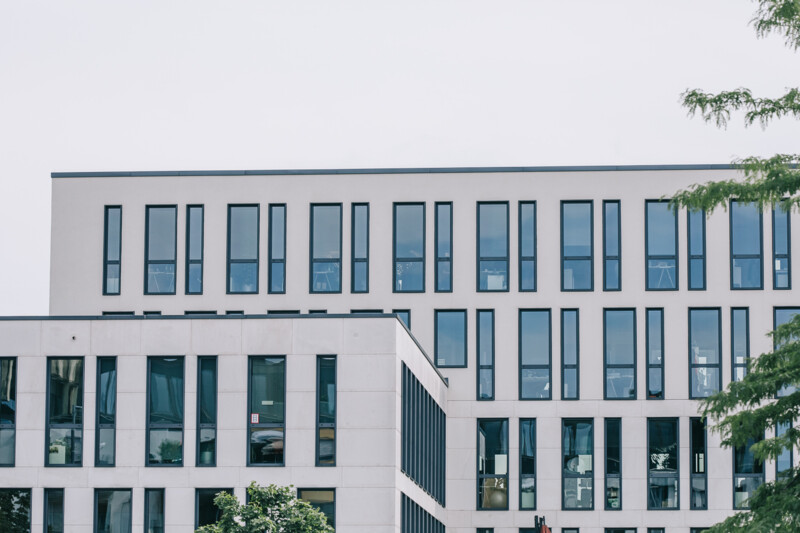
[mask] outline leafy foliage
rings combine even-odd
[[[696,89],[687,90],[682,94],[683,104],[689,111],[690,116],[700,113],[701,117],[707,122],[713,121],[719,127],[725,127],[730,119],[732,111],[745,110],[745,124],[749,126],[756,122],[765,127],[771,120],[788,116],[800,117],[800,90],[793,88],[783,95],[777,98],[760,98],[754,97],[749,89],[742,88],[730,91],[725,91],[715,94]]]
[[[29,490],[15,489],[0,489],[0,531],[7,533],[26,533],[30,531],[30,523],[31,498]]]
[[[221,511],[220,519],[214,524],[200,527],[196,533],[334,533],[333,528],[327,524],[325,515],[307,502],[297,499],[291,487],[280,487],[273,485],[261,487],[252,481],[248,488],[249,502],[245,505],[240,504],[235,496],[221,491],[215,498],[214,503]]]
[[[783,34],[787,46],[796,49],[800,48],[800,0],[758,0],[759,6],[754,17],[751,21],[759,37],[764,37],[772,33]]]

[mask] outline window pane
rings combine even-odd
[[[704,284],[703,272],[704,266],[704,259],[689,259],[689,289],[698,289],[703,288]]]
[[[478,420],[479,435],[478,437],[479,471],[480,475],[508,475],[508,421],[504,419],[502,420]]]
[[[397,258],[423,258],[424,252],[424,228],[423,224],[424,212],[424,205],[418,204],[412,205],[395,205],[395,254]]]
[[[676,289],[677,277],[676,271],[677,261],[673,259],[648,259],[648,289]]]
[[[564,271],[563,276],[564,290],[587,290],[591,288],[592,284],[592,265],[591,260],[568,260],[564,259],[563,264]]]
[[[183,433],[182,429],[149,429],[149,439],[148,464],[170,464],[179,465],[182,463],[183,451]]]
[[[250,432],[250,464],[284,464],[284,428],[280,427],[271,427],[265,428],[255,427],[251,427]]]
[[[616,290],[620,288],[620,273],[619,268],[620,264],[619,260],[609,259],[605,261],[605,284],[606,290]]]
[[[312,232],[313,236],[312,255],[313,259],[340,259],[341,251],[341,206],[313,205],[313,225]]]
[[[663,398],[662,377],[663,371],[661,367],[648,368],[648,398]]]
[[[677,477],[669,476],[671,477],[653,477],[649,478],[649,494],[648,509],[674,509],[678,507],[678,492],[679,482]]]
[[[15,429],[0,428],[0,465],[13,465],[15,460]]]
[[[60,423],[81,424],[83,413],[83,359],[71,359],[51,358],[50,363],[50,380],[49,395],[50,411],[49,420],[51,424]]]
[[[617,475],[621,474],[621,419],[606,419],[606,475]]]
[[[199,389],[198,393],[199,397],[198,422],[201,424],[216,424],[217,368],[216,359],[212,357],[198,357],[199,374]]]
[[[395,290],[399,292],[404,291],[423,291],[423,279],[424,263],[421,261],[396,261]]]
[[[230,258],[237,260],[254,260],[258,258],[258,206],[230,206],[230,244]]]
[[[466,364],[466,311],[436,311],[436,358],[437,366],[462,366]]]
[[[479,290],[484,291],[500,291],[508,289],[508,260],[498,261],[489,261],[481,260],[479,263]]]
[[[662,365],[662,351],[663,341],[662,337],[663,321],[663,310],[647,310],[647,319],[648,334],[647,338],[648,346],[648,364],[655,365]]]
[[[335,423],[336,404],[336,361],[335,357],[319,357],[319,364],[318,373],[319,379],[318,385],[319,411],[319,423],[324,424],[331,424]]]
[[[494,397],[493,380],[493,369],[489,368],[479,369],[479,399],[491,399]]]
[[[578,348],[577,311],[571,310],[566,310],[562,312],[562,351],[563,363],[567,365],[573,365],[577,364]]]
[[[202,260],[203,236],[203,206],[192,206],[188,208],[188,251],[187,256],[190,261]]]
[[[690,309],[690,340],[692,364],[718,364],[720,360],[719,353],[720,331],[719,310],[710,310]]]
[[[147,293],[174,293],[175,289],[175,264],[148,264]]]
[[[593,504],[593,479],[590,477],[565,477],[563,480],[564,485],[563,504],[565,509],[591,509]]]
[[[620,252],[619,241],[619,234],[620,230],[619,223],[619,219],[620,215],[618,202],[604,202],[604,224],[605,236],[604,234],[605,255],[610,256],[618,256]]]
[[[335,527],[335,489],[298,489],[298,499],[306,501],[321,511],[326,517],[328,524]]]
[[[489,311],[478,311],[479,343],[478,349],[479,355],[479,365],[493,365],[493,348],[494,344],[493,333],[493,312]]]
[[[115,424],[116,400],[116,360],[113,358],[98,358],[98,379],[99,389],[97,397],[98,422],[101,424]]]
[[[735,447],[734,450],[734,474],[763,474],[763,463],[757,460],[756,459],[751,450],[752,445],[758,442],[749,438],[745,446]]]
[[[706,443],[705,445],[706,435],[705,424],[701,418],[691,418],[690,425],[691,453],[692,455],[691,474],[706,474]]]
[[[147,520],[145,524],[145,533],[164,533],[164,491],[159,489],[145,489],[146,501],[146,512]]]
[[[16,361],[12,358],[2,358],[0,361],[0,424],[14,424],[16,420]]]
[[[82,430],[65,429],[59,428],[50,428],[48,438],[48,465],[80,465],[82,461]]]
[[[705,211],[688,211],[688,222],[689,255],[700,256],[704,255],[704,242],[705,238],[704,231],[704,225]]]
[[[607,364],[633,364],[635,357],[635,313],[631,310],[606,310],[605,315],[605,344]]]
[[[201,428],[199,431],[199,448],[198,465],[209,466],[213,466],[216,461],[216,429],[212,428]]]
[[[257,285],[257,281],[258,267],[257,263],[230,263],[230,278],[229,283],[231,292],[255,292]]]
[[[733,260],[733,284],[734,288],[759,288],[761,284],[761,272],[762,262],[760,258],[735,258]]]
[[[150,382],[149,386],[150,404],[150,416],[149,420],[151,424],[182,424],[184,408],[184,373],[183,358],[150,358]]]
[[[271,284],[270,291],[274,293],[280,293],[285,291],[284,285],[285,275],[285,265],[286,264],[282,263],[275,262],[271,264]]]
[[[44,489],[45,507],[45,520],[44,531],[47,533],[64,533],[64,493],[63,489]],[[9,531],[22,531],[13,527]],[[5,523],[1,518],[0,525]]]
[[[546,310],[531,310],[520,312],[520,335],[521,363],[524,365],[550,365],[550,312]]]
[[[147,215],[148,219],[148,260],[175,260],[176,233],[176,223],[177,209],[174,207],[148,207]]]
[[[446,261],[438,261],[436,266],[437,270],[437,291],[452,291],[452,275],[451,260]],[[419,282],[421,286],[421,278]]]
[[[253,357],[251,361],[251,381],[250,385],[251,403],[251,413],[258,415],[258,423],[273,423],[282,424],[284,420],[285,376],[285,358]]]
[[[213,524],[217,522],[221,515],[220,511],[214,503],[214,499],[219,492],[233,493],[232,489],[196,489],[196,507],[197,527]]]
[[[536,236],[536,206],[534,202],[521,202],[519,208],[519,222],[520,286],[520,291],[531,291],[536,290],[535,270]]]
[[[504,257],[508,256],[508,204],[484,204],[478,203],[479,229],[479,257],[493,258]]]
[[[733,365],[746,365],[749,354],[748,337],[748,309],[732,309],[732,341]],[[743,373],[746,369],[742,369]]]
[[[648,255],[661,255],[672,256],[676,255],[677,246],[676,223],[675,211],[669,207],[669,203],[659,201],[655,202],[650,201],[646,202],[647,216],[647,251]]]
[[[651,473],[657,473],[661,474],[670,473],[676,473],[678,466],[678,445],[677,434],[678,428],[676,419],[648,419],[649,463],[649,469]]]
[[[520,274],[521,278],[521,286],[520,290],[536,290],[535,277],[535,261],[531,260],[526,260],[521,262],[521,270]]]
[[[121,216],[121,207],[109,207],[107,210],[107,249],[106,251],[107,255],[106,259],[110,261],[119,261],[120,259]]]
[[[760,214],[755,204],[745,204],[735,201],[731,201],[731,213],[732,253],[735,255],[760,255],[762,247],[761,244],[761,233]]]
[[[113,466],[115,462],[115,428],[101,428],[97,430],[97,449],[96,466]]]
[[[452,232],[451,224],[452,220],[452,208],[451,204],[436,204],[437,237],[436,250],[437,258],[451,258],[452,254],[451,232]]]
[[[271,260],[281,260],[285,259],[285,210],[285,206],[279,205],[271,205],[271,212],[270,232]]]
[[[114,490],[96,489],[95,494],[96,499],[95,506],[95,531],[98,533],[131,533],[131,522],[132,514],[131,503],[132,499],[130,490]]]
[[[593,424],[591,420],[584,420],[564,419],[563,424],[562,446],[563,454],[563,466],[565,474],[571,474],[590,475],[593,471]]]
[[[591,203],[587,202],[582,202],[578,203],[562,203],[563,230],[563,257],[578,256],[590,256],[592,247],[591,220]]]

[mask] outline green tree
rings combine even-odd
[[[732,383],[723,391],[701,402],[703,414],[715,423],[714,428],[721,433],[723,446],[745,446],[750,438],[756,440],[780,423],[791,425],[785,435],[765,439],[752,446],[752,452],[758,460],[774,460],[784,450],[800,444],[800,428],[796,424],[800,411],[800,389],[776,399],[779,389],[800,384],[800,315],[770,334],[777,348],[750,361],[747,376],[741,381]],[[676,193],[672,200],[672,206],[711,212],[718,207],[726,208],[730,199],[756,203],[761,210],[766,206],[800,210],[800,154],[778,154],[768,158],[751,157],[733,162],[742,172],[742,178],[698,184]],[[739,512],[709,529],[709,533],[738,532],[800,532],[800,469],[794,468],[781,480],[762,485],[749,500],[750,511]],[[746,126],[757,123],[764,127],[773,120],[784,117],[800,118],[800,90],[794,87],[778,98],[757,98],[746,88],[713,94],[697,89],[688,90],[682,95],[683,103],[691,115],[699,114],[703,120],[724,128],[734,112],[743,112]],[[783,36],[788,47],[797,50],[800,46],[800,0],[757,0],[758,9],[751,22],[760,38],[773,33]]]
[[[7,533],[26,533],[30,531],[30,509],[31,505],[30,496],[30,491],[19,489],[0,489],[0,531]]]
[[[221,491],[215,498],[214,503],[220,510],[220,518],[214,525],[207,525],[197,529],[197,533],[334,533],[333,529],[328,523],[324,514],[307,502],[297,499],[291,487],[280,487],[273,485],[262,487],[252,481],[247,490],[249,501],[246,505],[242,505],[235,496]]]

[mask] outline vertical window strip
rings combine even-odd
[[[689,308],[689,348],[690,370],[690,399],[694,399],[708,397],[721,389],[721,310],[717,308],[710,309],[704,308]]]
[[[757,206],[751,203],[742,203],[735,200],[731,200],[729,214],[730,228],[731,290],[758,290],[763,289],[763,217]]]
[[[47,357],[47,437],[45,449],[45,466],[82,466],[84,379],[84,358]]]
[[[336,416],[337,394],[337,360],[335,355],[317,355],[317,429],[315,466],[336,466]]]
[[[369,293],[369,204],[365,203],[353,203],[351,209],[351,293]]]
[[[562,455],[562,510],[594,510],[593,485],[593,466],[594,446],[593,419],[562,419],[562,437],[561,441]]]
[[[536,220],[536,201],[520,201],[519,206],[518,220],[519,228],[518,234],[519,242],[519,292],[536,291],[537,285],[536,251],[537,247]]]
[[[105,206],[104,211],[104,241],[103,264],[103,295],[119,295],[121,287],[121,230],[122,206]]]
[[[604,260],[603,267],[603,291],[617,291],[621,290],[621,225],[620,200],[605,200],[603,203],[603,256]]]
[[[741,381],[747,375],[748,369],[748,361],[750,356],[749,335],[749,308],[731,308],[731,347],[732,369],[732,381]]]
[[[478,363],[477,378],[477,400],[494,400],[495,396],[494,389],[495,342],[494,337],[494,310],[487,310],[477,310],[477,329]]]
[[[227,294],[257,294],[259,289],[259,262],[260,206],[256,204],[229,204],[228,209],[227,264]]]
[[[145,294],[176,294],[177,224],[177,206],[146,206],[145,235]]]
[[[661,400],[665,399],[664,358],[664,312],[663,308],[648,308],[646,311],[646,335],[647,357],[647,400]]]
[[[98,357],[96,361],[97,365],[96,397],[96,427],[95,450],[95,467],[111,467],[115,465],[116,431],[117,377],[117,357]]]
[[[678,418],[648,418],[648,510],[656,510],[679,509],[679,482],[679,447]]]
[[[604,309],[603,321],[604,327],[604,399],[629,400],[635,400],[637,396],[636,314],[634,309]]]
[[[440,310],[436,309],[434,313],[435,338],[434,357],[437,367],[467,367],[467,310]]]
[[[426,234],[425,221],[425,203],[393,203],[393,261],[394,265],[393,278],[393,292],[425,292],[425,238]]]
[[[310,227],[310,293],[341,293],[342,231],[342,204],[311,204]]]
[[[435,207],[435,292],[452,292],[453,288],[452,269],[453,235],[452,202],[436,202]]]
[[[164,466],[179,467],[183,465],[184,421],[184,356],[169,357],[148,356],[147,405],[146,466]]]
[[[197,392],[197,438],[196,463],[197,467],[216,466],[217,450],[217,409],[218,365],[216,356],[199,356],[197,360],[198,375]]]
[[[520,510],[535,510],[537,505],[536,496],[536,457],[537,453],[536,424],[536,419],[520,419],[519,441],[520,459]]]
[[[64,488],[44,488],[44,516],[43,531],[47,533],[64,533]],[[16,531],[12,526],[12,531]]]
[[[270,223],[269,233],[268,254],[268,292],[272,294],[284,294],[286,291],[286,204],[270,204],[268,208],[269,212],[268,214]]]
[[[773,267],[773,288],[777,290],[786,290],[791,289],[791,225],[790,208],[781,203],[773,206],[772,213]]]
[[[520,309],[519,314],[519,400],[550,400],[552,396],[552,354],[551,311],[547,309]]]
[[[688,286],[689,290],[706,290],[706,214],[705,210],[691,211],[687,211],[687,228]]]
[[[783,449],[776,459],[776,480],[784,480],[789,479],[794,464],[793,457],[793,446],[791,443],[788,447]],[[785,438],[786,433],[792,426],[792,421],[786,421],[776,423],[776,437],[781,438]]]
[[[690,476],[690,508],[693,510],[704,510],[708,508],[707,479],[707,439],[706,424],[704,419],[697,417],[692,417],[690,420],[690,451],[691,455]]]
[[[669,200],[647,200],[645,204],[646,266],[646,290],[678,290],[679,286],[678,243],[678,222],[676,210],[669,207]]]
[[[248,425],[249,437],[247,465],[283,466],[285,461],[286,399],[286,356],[249,356],[248,391],[249,420]]]
[[[509,206],[508,202],[477,202],[477,242],[476,247],[478,251],[477,278],[476,283],[478,292],[501,292],[508,291],[509,283]]]
[[[756,459],[751,449],[752,446],[763,439],[763,435],[757,439],[749,439],[744,446],[740,446],[734,447],[733,453],[734,457],[733,466],[733,506],[735,510],[748,509],[750,508],[749,500],[757,488],[761,486],[764,482],[764,466],[762,462]]]
[[[477,494],[477,510],[508,510],[509,477],[508,470],[509,447],[508,442],[508,419],[477,419],[477,477],[478,481]]]
[[[621,418],[605,418],[605,510],[622,510],[622,467],[621,463],[622,457],[622,443]]]
[[[593,201],[561,201],[561,291],[592,291],[594,287],[594,264],[593,260],[594,244],[593,211]]]
[[[16,414],[17,400],[16,396],[17,382],[17,359],[13,357],[0,358],[0,403],[3,407],[0,411],[0,466],[15,466],[16,425]]]
[[[204,205],[187,205],[186,230],[186,257],[185,280],[185,290],[186,294],[203,294],[203,265],[204,243]]]
[[[579,309],[561,309],[561,316],[561,400],[578,400],[580,396],[580,374],[579,369],[580,353],[579,330]]]
[[[165,493],[164,489],[153,489],[147,488],[145,491],[145,498],[144,505],[145,509],[144,526],[144,533],[163,533],[165,530]]]

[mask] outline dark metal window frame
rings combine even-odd
[[[268,246],[268,294],[286,294],[286,279],[287,275],[286,268],[286,254],[287,244],[286,240],[287,230],[287,206],[283,203],[278,204],[268,204],[269,229]],[[273,245],[275,237],[274,223],[274,219],[276,208],[283,208],[283,259],[275,259],[273,256]],[[282,291],[273,290],[274,264],[283,264],[283,270]]]
[[[580,317],[578,308],[566,308],[561,310],[560,324],[561,336],[561,399],[567,401],[575,401],[580,400]],[[564,316],[568,313],[575,312],[575,343],[576,355],[575,364],[566,364],[564,352],[565,340]],[[574,369],[576,376],[576,392],[573,398],[565,396],[565,370]]]
[[[94,462],[94,466],[99,468],[114,467],[116,462],[116,417],[117,397],[116,399],[118,377],[117,356],[100,356],[96,358],[96,383],[95,394],[97,398],[95,404],[95,442],[94,451],[95,455]],[[115,405],[114,419],[114,423],[110,424],[101,423],[100,418],[100,411],[99,407],[100,403],[99,395],[101,390],[101,363],[105,360],[109,360],[114,362],[115,380],[114,386],[115,394],[114,407]],[[98,464],[100,439],[100,429],[110,429],[114,431],[114,444],[113,459],[111,464]]]
[[[561,444],[560,448],[561,476],[561,510],[566,511],[593,511],[595,508],[595,496],[596,492],[595,479],[595,443],[594,418],[561,418],[561,431],[560,438]],[[591,424],[592,430],[592,442],[590,447],[592,460],[592,473],[588,475],[568,473],[564,467],[563,463],[565,455],[564,438],[564,430],[567,422],[587,423]],[[567,478],[574,479],[589,479],[592,483],[592,499],[591,506],[584,508],[566,508],[564,499],[565,487],[565,481]]]
[[[646,400],[666,400],[665,381],[665,347],[664,308],[645,308],[645,314],[646,322],[645,326],[646,332]],[[660,364],[652,364],[650,358],[650,352],[653,347],[652,344],[653,340],[650,335],[651,319],[651,313],[656,313],[659,315],[660,331],[660,346],[656,347],[660,350]],[[661,397],[650,395],[651,387],[651,378],[650,369],[660,369],[660,385]]]
[[[509,292],[511,271],[510,266],[510,206],[508,201],[478,201],[476,205],[476,292]],[[494,257],[490,256],[484,257],[480,255],[480,241],[481,237],[480,230],[481,207],[484,205],[504,205],[506,209],[505,234],[506,250],[506,256]],[[480,284],[480,279],[481,271],[480,266],[483,261],[495,261],[500,262],[504,261],[506,265],[506,289],[481,289]]]
[[[453,293],[453,202],[435,202],[434,207],[434,253],[435,263],[434,274],[435,278],[434,283],[434,292]],[[439,257],[439,207],[449,207],[449,226],[450,230],[449,235],[449,256]],[[450,275],[447,289],[440,289],[439,284],[440,280],[439,275],[439,263],[448,263],[450,266]]]
[[[603,386],[604,400],[613,401],[634,401],[638,399],[638,326],[636,308],[603,308]],[[632,313],[633,319],[633,364],[608,364],[607,341],[607,314],[609,311],[616,312],[623,311]],[[616,368],[633,368],[633,398],[609,398],[607,389],[608,383],[607,370]]]
[[[730,290],[763,290],[764,284],[764,267],[763,262],[764,250],[763,225],[763,213],[760,209],[758,212],[759,218],[759,232],[760,250],[759,254],[734,254],[733,247],[734,238],[733,225],[733,207],[734,203],[739,204],[738,200],[731,199],[729,203],[729,245],[730,255],[729,259],[730,263]],[[734,259],[758,259],[760,268],[760,280],[758,287],[734,287],[734,274],[733,276]],[[745,202],[743,205],[750,204]]]
[[[144,263],[144,295],[175,295],[177,288],[177,230],[178,206],[174,204],[147,204],[145,208]],[[150,225],[150,209],[166,209],[173,208],[175,212],[174,220],[173,235],[174,244],[172,260],[150,260],[150,254],[149,229]],[[173,290],[170,292],[154,292],[149,289],[149,265],[172,265],[174,273],[175,279],[173,283]]]
[[[47,356],[46,361],[46,405],[45,430],[44,463],[45,467],[59,468],[81,468],[83,465],[83,458],[84,454],[81,451],[81,461],[77,464],[49,464],[49,458],[50,434],[50,429],[61,429],[78,430],[81,434],[81,445],[83,450],[83,423],[85,419],[85,382],[86,364],[85,357],[81,356]],[[51,367],[52,361],[59,360],[74,360],[81,360],[81,405],[82,415],[80,424],[51,423],[50,418],[51,376]]]
[[[122,245],[122,205],[106,205],[104,208],[104,233],[103,256],[103,295],[121,295],[121,267]],[[119,248],[118,259],[109,261],[108,256],[109,251],[108,247],[109,235],[108,233],[109,229],[109,211],[113,209],[118,209],[120,222],[119,225],[119,236],[118,234]],[[119,269],[119,284],[118,291],[112,292],[108,290],[108,269],[109,265],[116,265]]]
[[[692,211],[687,209],[687,286],[689,291],[702,290],[706,290],[707,286],[707,262],[706,258],[707,250],[706,215],[706,210]],[[701,225],[702,255],[692,254],[692,215],[699,215]],[[692,260],[698,260],[702,261],[702,285],[698,287],[692,285]]]
[[[536,201],[520,201],[518,204],[518,254],[519,252],[518,264],[519,292],[535,292],[537,289],[537,247],[538,243],[537,238],[537,205]],[[532,220],[533,224],[532,232],[533,246],[533,255],[523,255],[523,247],[522,242],[525,229],[522,224],[522,214],[523,206],[532,206],[533,212],[533,216]],[[523,264],[530,261],[533,265],[533,289],[527,289],[523,288]]]
[[[342,294],[342,261],[343,217],[343,203],[311,203],[309,207],[309,214],[310,218],[309,229],[309,294]],[[338,259],[330,258],[314,258],[314,216],[316,207],[338,207],[339,211],[339,221],[338,234],[339,238],[338,255]],[[330,290],[314,290],[314,265],[323,263],[338,264],[338,290],[334,291]]]
[[[52,494],[61,493],[62,509],[62,515],[61,513],[62,521],[60,527],[61,531],[64,531],[64,498],[64,488],[55,488],[45,487],[43,491],[43,529],[42,527],[43,532],[48,533],[50,525],[48,518],[48,505]]]
[[[476,490],[476,510],[480,512],[509,510],[508,494],[510,494],[509,473],[509,463],[507,460],[506,474],[502,475],[494,474],[480,474],[480,445],[481,423],[486,422],[506,422],[506,441],[508,446],[507,455],[507,459],[510,458],[509,425],[509,418],[503,418],[491,417],[493,418],[476,418],[476,477],[477,481]],[[481,482],[485,479],[505,479],[505,484],[507,497],[505,507],[501,508],[481,508],[480,494]]]
[[[722,387],[722,317],[721,308],[717,307],[691,307],[687,309],[688,317],[687,324],[688,328],[688,346],[689,368],[688,382],[689,390],[689,400],[700,399],[704,397],[694,397],[692,389],[692,376],[694,368],[716,368],[718,377],[717,382],[716,392],[720,391]],[[716,311],[718,318],[718,329],[717,334],[720,353],[717,354],[718,363],[714,364],[707,364],[693,363],[692,350],[692,330],[691,325],[693,311]]]
[[[786,211],[781,208],[781,204],[773,205],[771,212],[772,226],[772,253],[773,290],[791,290],[792,286],[791,263],[791,211],[787,205]],[[780,254],[776,253],[777,245],[775,226],[776,213],[779,209],[785,213],[786,219],[786,254]],[[777,282],[777,260],[785,258],[787,265],[787,287],[778,287]]]
[[[221,492],[225,492],[234,495],[234,491],[233,488],[200,487],[196,487],[195,490],[194,504],[195,529],[198,529],[200,527],[199,522],[199,501],[200,491],[215,491],[215,494],[219,494]]]
[[[647,426],[646,459],[647,481],[648,492],[647,497],[647,510],[670,511],[679,511],[681,506],[680,496],[681,490],[681,480],[680,457],[681,442],[680,437],[680,418],[676,417],[647,417],[646,422]],[[653,474],[650,468],[650,421],[674,421],[676,432],[676,469],[675,473]],[[675,478],[678,483],[676,493],[676,503],[675,507],[659,508],[654,508],[650,506],[650,497],[649,493],[650,487],[650,480],[657,478],[662,479]]]
[[[426,235],[427,231],[426,224],[426,202],[393,202],[393,226],[392,243],[393,265],[392,288],[392,293],[424,293],[426,289],[426,257],[427,253],[426,246]],[[421,258],[415,257],[399,257],[397,254],[397,208],[404,206],[422,206],[422,249],[423,253]],[[422,266],[422,290],[397,290],[397,266],[398,262],[419,262]]]
[[[186,380],[186,368],[185,357],[180,355],[164,355],[152,356],[147,356],[146,411],[146,417],[145,466],[155,468],[179,468],[184,466],[185,444],[185,402],[186,388],[185,384]],[[151,390],[150,384],[151,380],[151,365],[153,360],[158,359],[171,359],[176,358],[181,360],[184,404],[182,416],[183,421],[179,424],[151,423],[151,404],[150,400]],[[151,464],[149,459],[150,441],[150,431],[159,429],[181,429],[181,458],[179,463],[171,464]]]
[[[315,466],[324,468],[336,466],[337,429],[338,393],[338,357],[334,354],[318,354],[316,358],[316,396],[315,400],[316,410],[315,461]],[[321,362],[325,359],[332,359],[334,363],[334,423],[324,423],[320,422],[320,410],[321,404],[320,399],[321,381]],[[321,464],[320,459],[320,431],[323,429],[332,429],[334,432],[333,446],[334,444],[333,460],[333,464]]]
[[[247,393],[248,421],[246,431],[246,467],[281,467],[285,466],[286,458],[287,430],[286,423],[286,396],[287,392],[286,388],[288,368],[286,355],[248,355]],[[273,422],[253,424],[250,419],[250,413],[253,413],[252,404],[252,396],[253,360],[262,358],[270,358],[283,360],[283,367],[284,371],[283,376],[284,390],[282,423],[277,423]],[[253,428],[282,428],[284,448],[283,455],[283,462],[279,463],[251,463],[250,457],[251,433]]]
[[[645,269],[645,291],[678,291],[680,287],[679,246],[679,239],[678,216],[677,209],[673,209],[674,227],[674,255],[649,254],[649,229],[650,223],[648,213],[648,206],[651,204],[665,204],[671,200],[651,199],[646,199],[645,204],[645,261],[644,265]],[[650,260],[672,260],[675,264],[675,288],[650,288],[650,271],[649,264]]]
[[[750,357],[749,312],[749,307],[733,307],[731,310],[731,368],[732,370],[731,381],[736,381],[736,368],[744,368],[744,375],[746,376],[748,372],[748,361]],[[746,362],[743,364],[737,364],[735,354],[735,344],[734,342],[736,334],[735,323],[736,325],[735,316],[736,312],[744,312],[745,320],[745,332]]]
[[[477,309],[476,313],[476,399],[479,401],[493,401],[495,398],[495,349],[496,345],[495,340],[495,313],[494,309]],[[487,365],[481,364],[480,348],[481,346],[481,314],[486,313],[490,314],[492,335],[491,344],[491,364]],[[481,381],[481,370],[490,370],[492,375],[491,384],[491,393],[490,397],[482,398],[480,389]]]
[[[461,309],[434,309],[434,358],[437,368],[467,368],[468,364],[468,310],[463,308]],[[438,328],[439,322],[439,317],[440,313],[459,313],[463,316],[464,330],[463,342],[464,348],[463,359],[463,363],[455,365],[449,364],[439,364],[438,351],[438,342],[439,332]]]
[[[690,461],[694,461],[694,450],[693,446],[694,438],[694,421],[700,421],[703,425],[703,461],[704,473],[694,473],[692,463],[689,468],[690,474],[690,510],[708,510],[708,494],[709,490],[708,477],[708,450],[707,429],[706,420],[699,417],[690,417],[690,421],[689,428],[690,432],[689,439],[689,453]],[[692,484],[695,479],[702,479],[704,482],[706,497],[706,505],[701,507],[695,505],[694,498],[692,498]]]
[[[360,203],[351,203],[351,293],[369,293],[369,267],[370,245],[370,207],[369,203],[364,202]],[[358,208],[362,208],[366,209],[365,246],[365,257],[356,257],[356,212]],[[366,266],[365,270],[366,284],[365,290],[356,290],[356,263],[364,263]]]
[[[622,255],[621,250],[622,246],[621,233],[621,200],[604,200],[602,205],[603,211],[602,223],[603,231],[603,291],[613,292],[622,290]],[[607,207],[612,204],[616,204],[617,210],[617,228],[616,237],[618,245],[616,255],[612,255],[608,253],[609,228],[607,226]],[[617,288],[609,288],[607,284],[608,274],[608,263],[611,261],[617,261],[618,265],[617,276]]]
[[[594,210],[594,200],[562,200],[560,204],[560,225],[561,279],[561,292],[590,292],[594,291]],[[564,206],[568,204],[589,204],[590,256],[569,256],[565,255],[564,244]],[[589,261],[590,271],[590,287],[585,289],[566,289],[564,285],[564,263],[569,260],[579,261],[580,260]]]
[[[15,467],[16,451],[16,427],[17,413],[15,408],[14,419],[14,423],[0,422],[0,430],[14,430],[14,437],[11,446],[11,455],[12,459],[10,463],[0,463],[0,467]],[[12,393],[16,403],[17,401],[17,394],[18,364],[17,357],[0,357],[0,364],[3,361],[10,361],[12,370],[11,382],[13,383],[13,389]],[[0,365],[0,370],[2,370],[2,365]],[[47,414],[49,419],[49,409]]]
[[[623,494],[622,487],[623,483],[622,466],[622,418],[618,417],[612,417],[610,418],[604,418],[604,496],[604,510],[609,511],[623,511]],[[619,474],[608,474],[609,450],[608,440],[609,430],[609,422],[614,421],[619,422],[619,433],[618,437],[619,445]],[[618,508],[613,508],[608,505],[608,497],[609,479],[619,479],[619,504]]]
[[[227,204],[227,232],[226,255],[226,294],[259,294],[259,273],[260,251],[260,204],[254,204]],[[255,208],[256,212],[256,259],[235,259],[231,258],[231,214],[232,210],[238,208]],[[235,291],[231,290],[231,278],[230,280],[231,266],[233,263],[240,264],[255,264],[256,268],[256,285],[254,291]]]
[[[205,235],[204,220],[205,210],[203,204],[190,204],[186,206],[186,229],[185,256],[186,260],[185,269],[185,294],[190,295],[203,295],[204,263],[204,249]],[[191,233],[192,227],[191,216],[192,210],[200,209],[200,230],[201,234],[200,245],[200,259],[191,259]],[[200,265],[200,291],[190,291],[190,267],[193,265]]]
[[[122,488],[110,487],[108,488],[95,488],[94,491],[93,530],[94,533],[98,533],[99,530],[98,525],[98,506],[99,492],[103,491],[116,492],[126,492],[130,494],[131,507],[130,520],[128,523],[128,530],[132,532],[133,498],[133,491],[129,488]]]
[[[538,438],[536,418],[519,418],[519,476],[520,480],[519,485],[519,510],[537,510],[538,489],[536,477],[538,466],[538,455],[537,438]],[[533,430],[533,452],[534,474],[523,474],[522,462],[523,438],[523,430],[522,432],[523,423],[530,423]],[[534,482],[534,503],[532,507],[522,507],[522,478],[533,478]]]
[[[551,400],[553,396],[552,391],[552,312],[550,308],[526,308],[518,310],[518,382],[519,400],[530,401],[547,401]],[[522,315],[529,312],[546,312],[548,321],[548,365],[532,364],[523,364],[522,359]],[[522,376],[523,371],[529,369],[548,369],[548,384],[549,382],[548,395],[546,398],[523,398]]]
[[[217,466],[218,445],[217,437],[218,413],[219,409],[218,394],[219,372],[218,357],[214,355],[197,356],[197,364],[196,368],[197,372],[196,403],[196,451],[195,455],[197,467],[213,467]],[[200,419],[202,394],[201,365],[202,361],[212,361],[214,366],[214,386],[215,408],[213,416],[215,423],[201,423]],[[201,430],[213,430],[215,435],[215,441],[214,460],[212,464],[201,464],[200,459]]]
[[[162,514],[161,516],[162,520],[161,527],[162,527],[161,532],[165,531],[166,506],[165,489],[163,488],[144,488],[144,532],[148,533],[148,529],[150,518],[149,514],[150,502],[150,498],[153,493],[161,493],[161,500],[163,505],[161,510]]]

